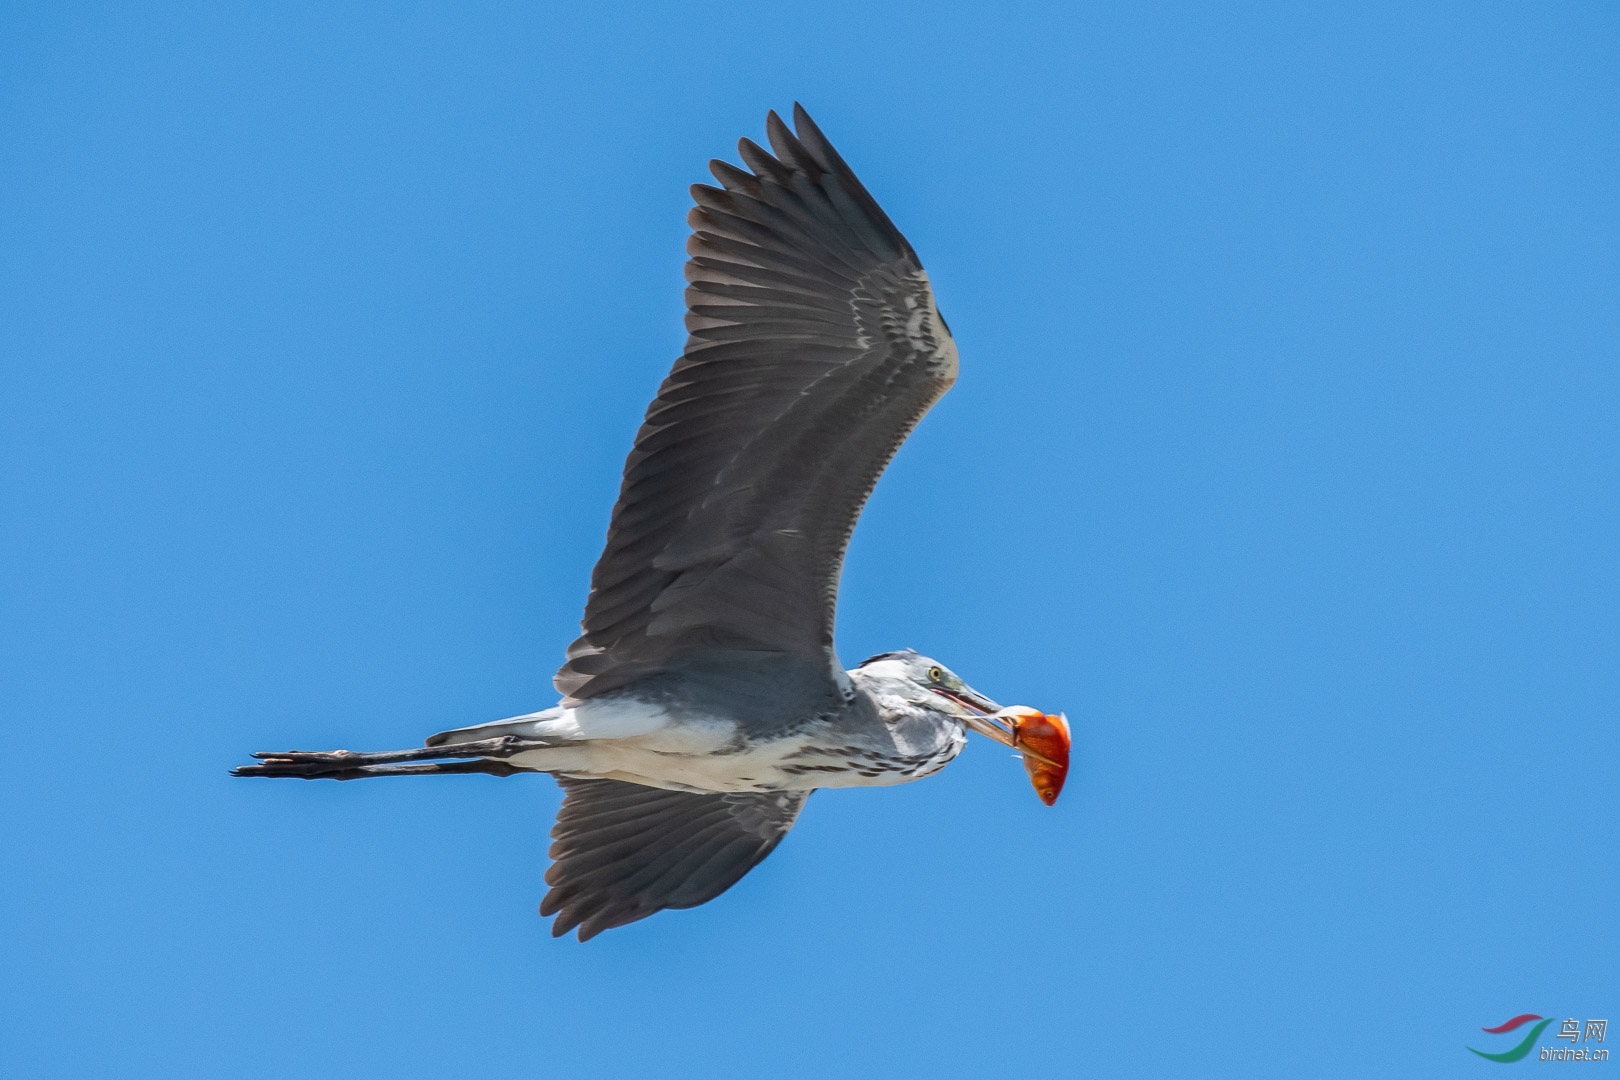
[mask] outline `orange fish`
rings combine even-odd
[[[1012,706],[1002,710],[994,716],[1010,726],[1013,738],[1013,746],[1022,753],[1025,766],[1037,794],[1046,805],[1053,805],[1062,791],[1069,765],[1071,738],[1066,717],[1062,714],[1045,714],[1030,707]]]

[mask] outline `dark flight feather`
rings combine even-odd
[[[555,916],[551,932],[558,937],[577,927],[582,942],[604,930],[645,918],[663,909],[696,907],[720,895],[773,851],[794,824],[809,792],[744,793],[711,795],[677,792],[609,780],[563,778],[565,799],[552,832],[554,862],[545,877],[551,887],[540,907],[541,915]]]
[[[914,251],[804,111],[795,106],[793,131],[773,112],[766,122],[773,155],[745,138],[738,148],[748,172],[720,161],[710,165],[719,186],[694,185],[686,272],[689,339],[650,408],[630,456],[581,628],[555,683],[573,701],[604,694],[696,652],[786,653],[818,661],[835,682],[832,642],[837,584],[850,532],[876,480],[912,427],[955,380],[954,353]]]

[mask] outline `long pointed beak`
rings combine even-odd
[[[1017,748],[1016,736],[1010,723],[1002,721],[994,714],[1002,713],[1002,706],[965,686],[958,691],[935,687],[932,692],[959,706],[962,712],[960,717],[967,728],[1011,748]]]
[[[963,718],[964,725],[974,731],[1010,748],[1017,748],[1016,736],[1009,725],[993,716],[971,715]]]
[[[1002,708],[997,703],[966,686],[955,690],[937,686],[931,688],[933,693],[961,707],[969,713],[981,715],[999,712]]]

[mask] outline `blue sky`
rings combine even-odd
[[[1524,1012],[1584,1019],[1620,1013],[1617,706],[1620,702],[1620,17],[1605,3],[560,5],[529,3],[79,5],[11,3],[0,16],[0,696],[11,749],[0,763],[0,1044],[11,1076],[609,1077],[1491,1075],[1482,1028]],[[962,379],[899,454],[854,536],[839,623],[843,659],[913,645],[999,699],[1069,712],[1078,761],[1059,806],[1043,808],[1006,752],[981,741],[938,777],[899,789],[818,794],[781,850],[720,900],[579,943],[552,940],[536,911],[556,790],[544,776],[301,785],[228,779],[253,749],[411,746],[428,732],[540,708],[577,621],[629,439],[679,346],[686,187],[795,98],[804,102],[922,255],[962,351]]]

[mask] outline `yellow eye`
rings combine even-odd
[[[938,665],[930,668],[927,674],[930,681],[937,683],[942,682],[944,677],[944,672]]]

